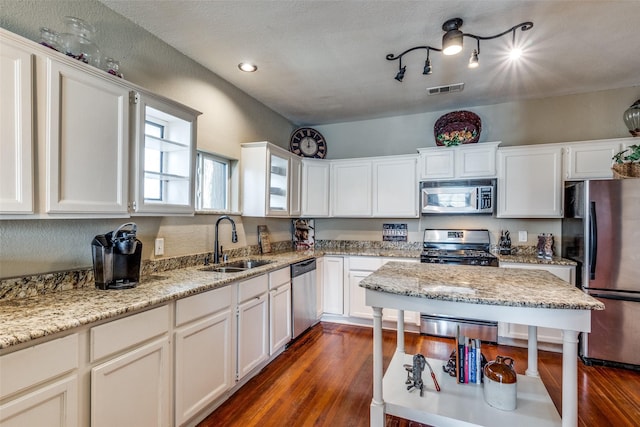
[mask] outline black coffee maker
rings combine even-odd
[[[100,289],[123,289],[135,287],[139,282],[141,263],[142,244],[136,237],[137,227],[135,223],[125,223],[112,232],[95,236],[92,242],[92,247],[94,274],[96,287]]]

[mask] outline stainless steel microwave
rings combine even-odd
[[[422,214],[490,214],[494,213],[496,180],[494,179],[489,179],[485,180],[434,181],[421,182],[421,210]]]

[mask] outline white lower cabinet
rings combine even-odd
[[[358,318],[373,319],[373,312],[370,306],[367,306],[365,302],[365,289],[359,286],[360,281],[361,281],[388,262],[392,261],[407,262],[419,262],[415,259],[370,257],[357,256],[348,258],[348,279],[349,301],[349,316]],[[419,313],[408,311],[404,311],[405,323],[419,325]],[[398,316],[397,310],[383,310],[383,321],[397,322]]]
[[[325,256],[323,262],[322,287],[323,293],[324,313],[329,314],[344,315],[344,258],[340,256]]]
[[[286,345],[291,339],[292,334],[291,289],[290,270],[288,267],[269,273],[269,354],[272,355],[276,353]]]
[[[231,285],[176,301],[176,329],[174,344],[175,348],[174,373],[175,425],[182,425],[191,419],[234,385],[233,345],[235,341],[232,331],[233,304],[235,293],[235,286]]]
[[[500,268],[538,269],[548,271],[561,279],[566,281],[575,286],[575,266],[569,265],[556,265],[536,264],[518,263],[500,262]],[[524,325],[509,323],[504,323],[500,322],[498,326],[498,336],[513,339],[524,340],[528,340],[528,326]],[[562,344],[562,331],[558,329],[539,327],[537,330],[537,338],[540,343]]]
[[[5,402],[0,405],[0,425],[7,427],[39,426],[50,427],[74,427],[79,425],[78,377],[77,370],[79,366],[78,353],[78,335],[74,334],[69,336],[34,346],[0,357],[0,400]]]
[[[23,427],[27,426],[50,427],[74,427],[78,425],[78,403],[77,390],[78,380],[76,375],[71,375],[53,383],[35,390],[19,398],[0,406],[0,424],[4,427]]]
[[[169,417],[169,338],[164,337],[126,353],[114,359],[94,367],[91,371],[91,427],[132,426],[170,426]]]
[[[167,426],[171,424],[169,417],[171,396],[170,377],[169,309],[166,305],[161,307],[104,324],[91,329],[90,358],[97,363],[91,370],[91,427],[126,425]]]
[[[238,288],[237,323],[238,330],[237,345],[237,365],[236,380],[240,380],[250,373],[253,369],[269,358],[269,321],[268,298],[268,278],[266,274],[239,283]]]

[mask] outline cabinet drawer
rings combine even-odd
[[[167,305],[92,328],[90,332],[90,340],[91,362],[95,361],[113,354],[162,334],[167,333],[169,324],[169,310]]]
[[[238,300],[240,303],[252,298],[256,297],[268,291],[268,279],[266,274],[265,274],[239,283],[238,292]]]
[[[374,271],[381,267],[384,262],[382,258],[376,257],[349,257],[349,270],[357,270]]]
[[[176,301],[176,327],[210,314],[213,314],[223,309],[231,306],[232,302],[232,291],[233,285],[221,288],[192,296]]]
[[[269,289],[275,289],[286,283],[290,282],[291,276],[290,267],[286,267],[279,270],[275,271],[269,273]]]
[[[43,382],[74,369],[78,368],[78,334],[71,335],[5,355],[0,358],[0,370],[2,377],[0,384],[0,399],[19,391]]]

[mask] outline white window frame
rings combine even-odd
[[[231,212],[233,203],[232,184],[234,161],[231,159],[203,150],[197,150],[196,171],[196,212]],[[202,164],[205,159],[207,159],[222,163],[226,165],[226,174],[225,191],[226,197],[224,209],[206,209],[202,207],[202,198],[203,190],[202,186],[203,172]]]

